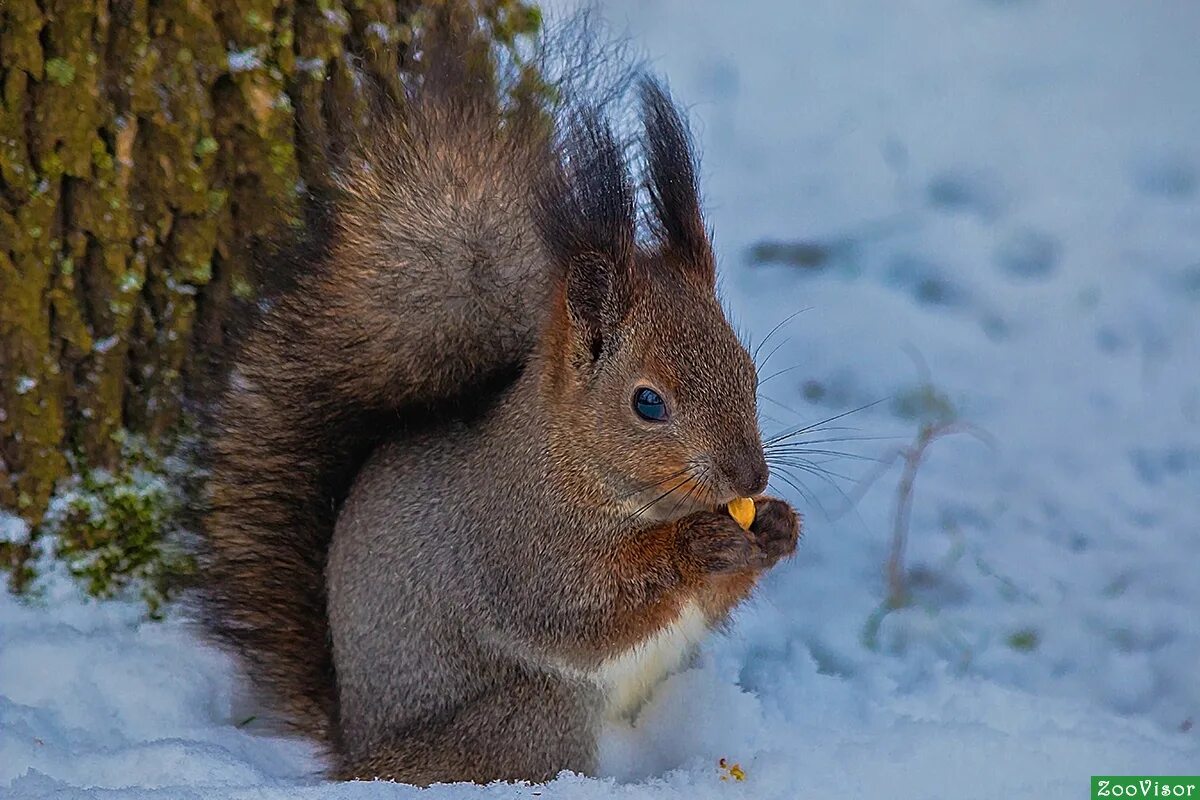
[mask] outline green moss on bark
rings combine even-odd
[[[162,463],[140,438],[121,436],[122,467],[114,472],[95,468],[63,484],[49,508],[42,526],[43,542],[89,595],[101,599],[136,593],[145,602],[149,616],[157,619],[179,586],[194,570],[194,562],[175,542],[181,504],[180,496]]]

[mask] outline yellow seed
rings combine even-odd
[[[744,530],[749,530],[755,518],[755,505],[753,499],[748,497],[742,497],[729,502],[727,507],[730,515]]]

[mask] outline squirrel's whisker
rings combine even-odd
[[[692,469],[688,466],[658,481],[641,486],[617,498],[619,502],[625,500],[633,496],[658,487],[672,480],[674,480],[688,473]]]
[[[875,462],[877,463],[884,460],[875,457],[843,451],[824,449],[817,449],[798,447],[788,447],[783,449],[774,451],[770,451],[766,453],[768,462],[770,462],[772,455],[791,455],[802,454],[825,455],[854,460]]]
[[[771,403],[796,416],[800,416],[800,414],[792,408],[773,398],[764,394],[759,394],[758,397]]]
[[[807,426],[803,429],[803,433],[823,433],[841,431],[860,432],[861,428],[849,426],[836,426],[815,424],[817,425]]]
[[[901,436],[850,436],[846,437],[840,437],[810,440],[811,439],[802,439],[794,442],[786,441],[764,444],[764,449],[768,451],[795,446],[806,446],[812,444],[879,441],[896,441],[908,438]],[[820,429],[820,431],[832,429]]]
[[[814,430],[830,422],[838,420],[878,405],[889,398],[882,398],[880,399],[863,405],[812,424],[798,428],[792,431],[772,437],[764,444],[773,444]]]
[[[778,424],[782,424],[782,420],[778,419],[778,418],[766,413],[759,409],[758,414],[760,419],[764,419],[770,422]]]
[[[619,523],[621,525],[639,518],[647,511],[656,504],[672,494],[691,480],[691,469],[689,468],[684,478],[668,490],[641,507]]]
[[[773,336],[801,314],[811,309],[811,307],[806,307],[798,310],[787,316],[774,327],[754,349],[752,353],[752,359],[757,365],[757,358],[760,351]],[[765,360],[762,365],[765,365]]]
[[[790,474],[786,474],[781,470],[775,474],[779,479],[783,480],[786,484],[803,497],[805,501],[816,507],[820,511],[827,520],[829,516],[824,507],[816,496],[804,486],[802,481]]]
[[[766,378],[759,380],[755,388],[760,387],[769,381],[785,373],[800,369],[806,365],[803,364],[797,364],[790,367],[782,369],[772,374]]]
[[[800,464],[791,464],[790,467],[801,470],[814,476],[828,484],[839,494],[849,507],[853,506],[854,502],[838,483],[822,470],[817,468]],[[787,467],[780,467],[780,472],[791,476],[796,477]],[[842,476],[837,476],[849,481],[853,482],[853,479]]]
[[[784,466],[788,466],[802,469],[831,478],[836,478],[850,482],[854,482],[854,478],[828,469],[820,465],[825,462],[817,462],[807,459],[777,459],[774,463]]]
[[[671,512],[670,517],[674,517],[681,507],[686,507],[687,502],[695,495],[697,491],[702,485],[700,481],[704,473],[702,471],[701,476],[697,476],[693,478],[693,483],[691,487],[685,495],[677,501]]]
[[[772,348],[764,359],[760,365],[756,360],[755,362],[756,372],[761,370],[766,367],[770,360],[775,354],[777,352],[790,341],[790,338],[785,338]],[[760,381],[758,385],[762,385]]]

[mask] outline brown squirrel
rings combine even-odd
[[[638,240],[636,191],[620,144],[600,110],[579,105],[553,120],[502,114],[491,95],[443,61],[402,109],[362,131],[312,248],[284,289],[268,299],[241,347],[216,413],[201,592],[208,629],[242,655],[252,680],[295,726],[328,744],[338,778],[384,778],[424,785],[440,781],[547,780],[562,770],[594,772],[598,729],[606,715],[626,713],[750,592],[761,572],[796,549],[799,518],[784,501],[759,496],[754,524],[746,532],[724,511],[725,502],[764,491],[769,476],[757,423],[755,365],[724,316],[715,293],[715,263],[698,198],[695,164],[684,121],[661,86],[647,78],[640,86],[650,237]]]

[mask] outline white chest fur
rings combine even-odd
[[[589,677],[600,685],[608,697],[608,713],[612,718],[627,717],[644,701],[654,687],[672,671],[680,667],[708,631],[707,619],[701,608],[694,602],[686,605],[675,621],[633,647],[604,661]]]

